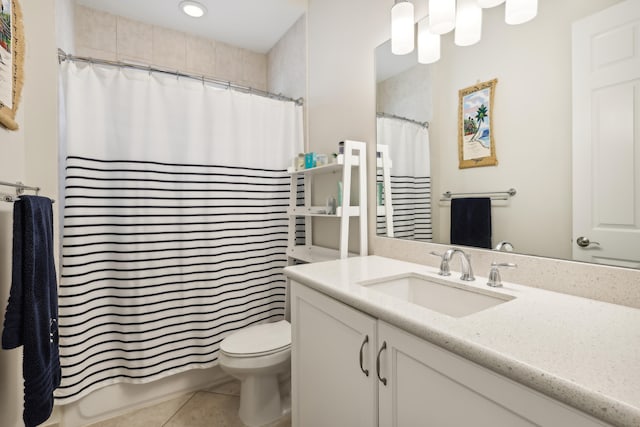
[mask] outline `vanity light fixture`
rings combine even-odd
[[[410,1],[404,0],[396,0],[391,12],[391,45],[392,53],[398,55],[403,55],[412,52],[414,48],[414,40],[415,36],[414,31],[414,6]]]
[[[479,42],[481,38],[482,20],[482,10],[476,0],[457,0],[456,19],[454,42],[457,46],[469,46]]]
[[[505,0],[477,0],[478,5],[482,8],[491,8],[499,5],[503,3],[504,3]]]
[[[429,0],[428,7],[429,5],[429,28],[432,34],[444,34],[454,29],[456,21],[455,15],[456,13],[456,0]]]
[[[422,64],[428,64],[436,62],[440,59],[440,34],[433,34],[429,29],[429,21],[427,17],[418,22],[418,62]]]
[[[494,7],[505,2],[505,20],[507,24],[515,25],[527,22],[537,16],[538,0],[429,0],[429,15],[418,23],[418,63],[429,64],[437,61],[440,57],[440,35],[447,33],[455,28],[454,43],[459,46],[469,46],[479,42],[481,38],[482,28],[482,9]],[[392,8],[391,37],[391,49],[393,54],[402,55],[412,52],[414,48],[414,7],[410,0],[396,0]]]
[[[538,0],[506,0],[505,9],[505,22],[511,25],[515,25],[524,23],[534,18],[537,14]]]
[[[180,2],[180,9],[187,15],[191,17],[198,18],[203,16],[207,11],[205,6],[195,1],[185,1]]]

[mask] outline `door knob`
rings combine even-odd
[[[585,248],[591,245],[595,245],[599,246],[601,244],[598,242],[592,242],[587,238],[583,236],[579,236],[576,241],[577,245],[583,248]]]

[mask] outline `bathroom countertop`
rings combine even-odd
[[[460,284],[515,296],[513,300],[457,319],[360,286],[359,282],[411,272],[437,276],[437,268],[376,256],[368,256],[287,267],[284,275],[308,286],[496,372],[613,425],[622,426],[640,426],[640,310],[632,308],[505,282],[502,288],[488,288],[485,277],[476,277],[475,282],[464,282],[458,279],[459,273],[454,272],[446,279]]]

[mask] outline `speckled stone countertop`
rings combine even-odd
[[[488,288],[486,277],[476,277],[475,282],[462,282],[455,271],[448,279],[457,284],[514,296],[512,300],[464,317],[454,318],[386,295],[358,284],[364,281],[408,273],[415,273],[439,277],[435,268],[376,256],[369,256],[288,267],[284,270],[286,276],[413,334],[610,424],[618,426],[640,426],[640,310],[632,308],[505,282],[502,288]]]

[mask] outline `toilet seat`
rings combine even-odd
[[[228,336],[221,342],[220,347],[221,352],[232,357],[256,357],[268,355],[290,349],[291,343],[291,324],[285,320],[276,322],[251,326],[240,330]]]

